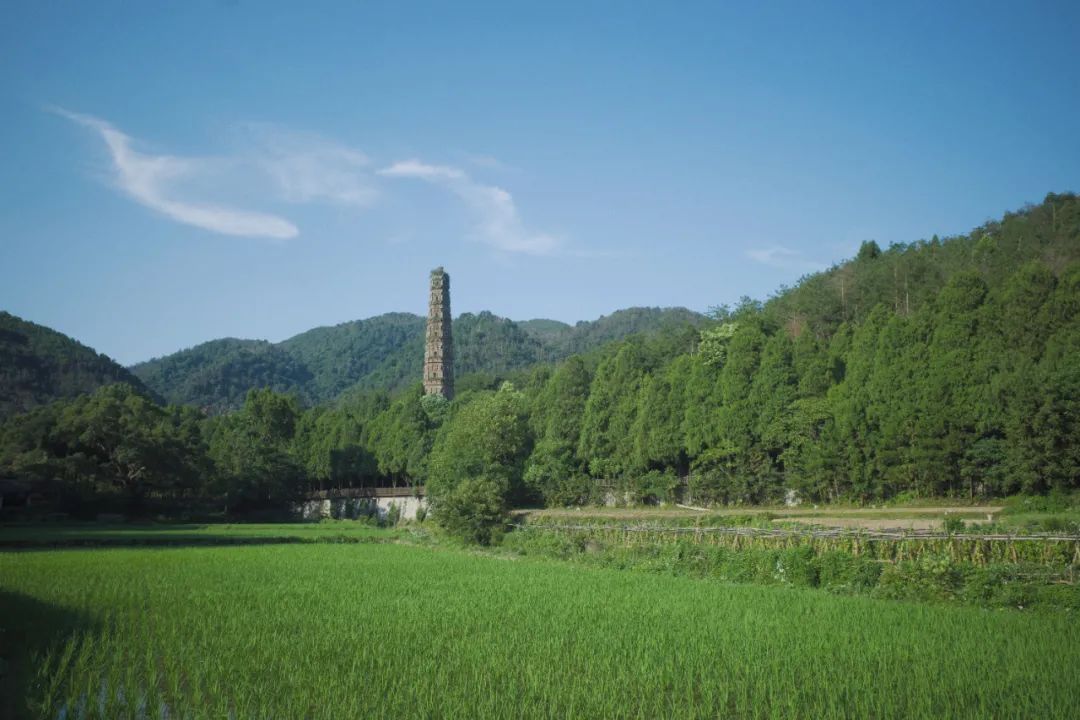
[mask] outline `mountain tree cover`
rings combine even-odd
[[[72,494],[112,493],[136,504],[148,497],[225,499],[231,509],[272,506],[305,489],[370,485],[427,485],[437,516],[464,538],[490,542],[508,506],[537,503],[564,505],[595,501],[611,493],[635,501],[672,499],[682,483],[694,503],[757,503],[779,500],[792,490],[813,501],[868,502],[897,497],[978,496],[1052,492],[1080,487],[1080,198],[1053,194],[1042,204],[984,225],[967,236],[880,248],[868,241],[852,261],[808,277],[764,303],[746,300],[734,308],[718,308],[702,329],[689,324],[618,340],[555,364],[533,364],[529,370],[463,376],[454,402],[423,396],[419,383],[396,395],[354,388],[334,404],[302,409],[303,397],[267,389],[248,392],[240,411],[210,418],[193,409],[158,405],[132,386],[111,386],[10,419],[0,427],[0,469],[67,485]],[[495,342],[492,367],[512,367],[522,344],[496,345],[510,322],[480,314],[465,324],[478,346]]]
[[[557,360],[575,354],[586,353],[607,343],[637,334],[652,334],[681,330],[687,325],[699,328],[706,319],[698,313],[682,308],[664,308],[634,307],[616,311],[593,321],[581,321],[572,326],[554,321],[539,319],[517,323],[521,328],[544,344],[547,354],[544,359]]]
[[[74,397],[110,383],[123,382],[142,388],[142,383],[127,370],[107,357],[54,330],[24,320],[0,310],[0,419],[30,410],[57,399]]]
[[[248,390],[266,387],[295,395],[307,404],[322,404],[371,390],[402,391],[422,373],[424,318],[406,313],[390,313],[373,318],[313,329],[277,344],[264,341],[228,339],[216,340],[161,358],[134,365],[132,372],[170,403],[193,405],[213,414],[236,410],[243,404]],[[641,332],[653,333],[704,321],[702,315],[680,308],[633,308],[572,327],[555,321],[535,320],[519,324],[487,312],[463,314],[453,321],[456,374],[475,373],[504,374],[597,348],[608,341]]]
[[[406,313],[389,313],[371,319],[344,323],[336,326],[315,328],[282,342],[278,346],[310,371],[310,378],[297,384],[315,402],[327,402],[337,397],[344,391],[367,378],[373,379],[366,387],[402,388],[401,376],[420,371],[421,365],[402,364],[401,350],[407,350],[405,356],[410,358],[419,352],[422,358],[422,340],[425,327],[425,319]]]
[[[134,366],[131,371],[170,403],[192,405],[211,414],[217,414],[241,408],[250,389],[267,388],[284,393],[294,393],[307,402],[311,399],[308,389],[314,375],[304,363],[279,346],[263,341],[226,338],[208,342],[159,360],[154,360]]]

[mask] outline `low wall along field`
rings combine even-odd
[[[411,496],[399,497],[369,497],[310,499],[295,504],[293,510],[301,520],[316,521],[323,519],[344,519],[353,520],[368,516],[374,516],[383,521],[396,512],[401,520],[411,521],[417,519],[419,513],[427,509],[426,498]]]

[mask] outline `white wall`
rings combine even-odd
[[[294,510],[303,520],[317,520],[326,518],[345,519],[355,519],[368,514],[376,514],[381,520],[386,518],[392,506],[398,506],[400,513],[400,518],[404,520],[415,520],[419,509],[426,506],[426,499],[412,496],[405,497],[381,498],[361,498],[314,500],[305,501],[294,505]]]

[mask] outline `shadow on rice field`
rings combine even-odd
[[[8,620],[0,624],[0,717],[9,718],[22,717],[32,703],[34,693],[43,688],[35,688],[35,664],[38,659],[52,654],[73,635],[98,632],[97,624],[85,613],[69,608],[62,607],[29,595],[0,588],[0,617]]]

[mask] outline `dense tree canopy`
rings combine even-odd
[[[134,374],[169,402],[194,405],[212,414],[236,410],[243,404],[248,390],[268,387],[280,392],[296,394],[305,404],[322,404],[376,390],[401,391],[422,375],[424,319],[407,313],[391,313],[372,318],[313,329],[276,344],[263,341],[228,339],[216,340],[132,367]],[[572,327],[555,321],[538,320],[516,323],[488,312],[462,314],[452,322],[455,341],[455,369],[458,376],[472,373],[505,374],[539,364],[562,360],[574,353],[586,352],[633,333],[659,333],[703,321],[702,316],[681,308],[633,308]]]
[[[634,502],[673,498],[682,491],[695,503],[777,501],[793,490],[814,501],[874,501],[901,496],[980,496],[1080,488],[1080,199],[1052,194],[1043,204],[989,223],[967,236],[882,248],[866,242],[854,260],[805,279],[763,304],[747,300],[734,309],[719,308],[702,328],[690,323],[616,340],[554,364],[523,362],[567,330],[540,322],[527,331],[489,314],[462,317],[466,357],[493,370],[461,376],[455,401],[423,396],[419,383],[395,394],[355,387],[333,404],[302,408],[309,396],[270,389],[248,391],[240,410],[215,418],[190,408],[157,405],[142,389],[117,384],[10,419],[0,427],[0,469],[63,486],[70,497],[104,495],[137,504],[149,498],[212,498],[234,509],[278,505],[302,490],[332,487],[427,484],[437,512],[463,536],[488,541],[509,504],[571,504],[597,500],[610,493]],[[315,355],[333,366],[331,351]]]
[[[107,384],[121,382],[142,388],[142,382],[124,368],[109,358],[56,331],[21,319],[6,312],[0,311],[0,420],[17,413],[28,411],[57,399],[74,397]]]

